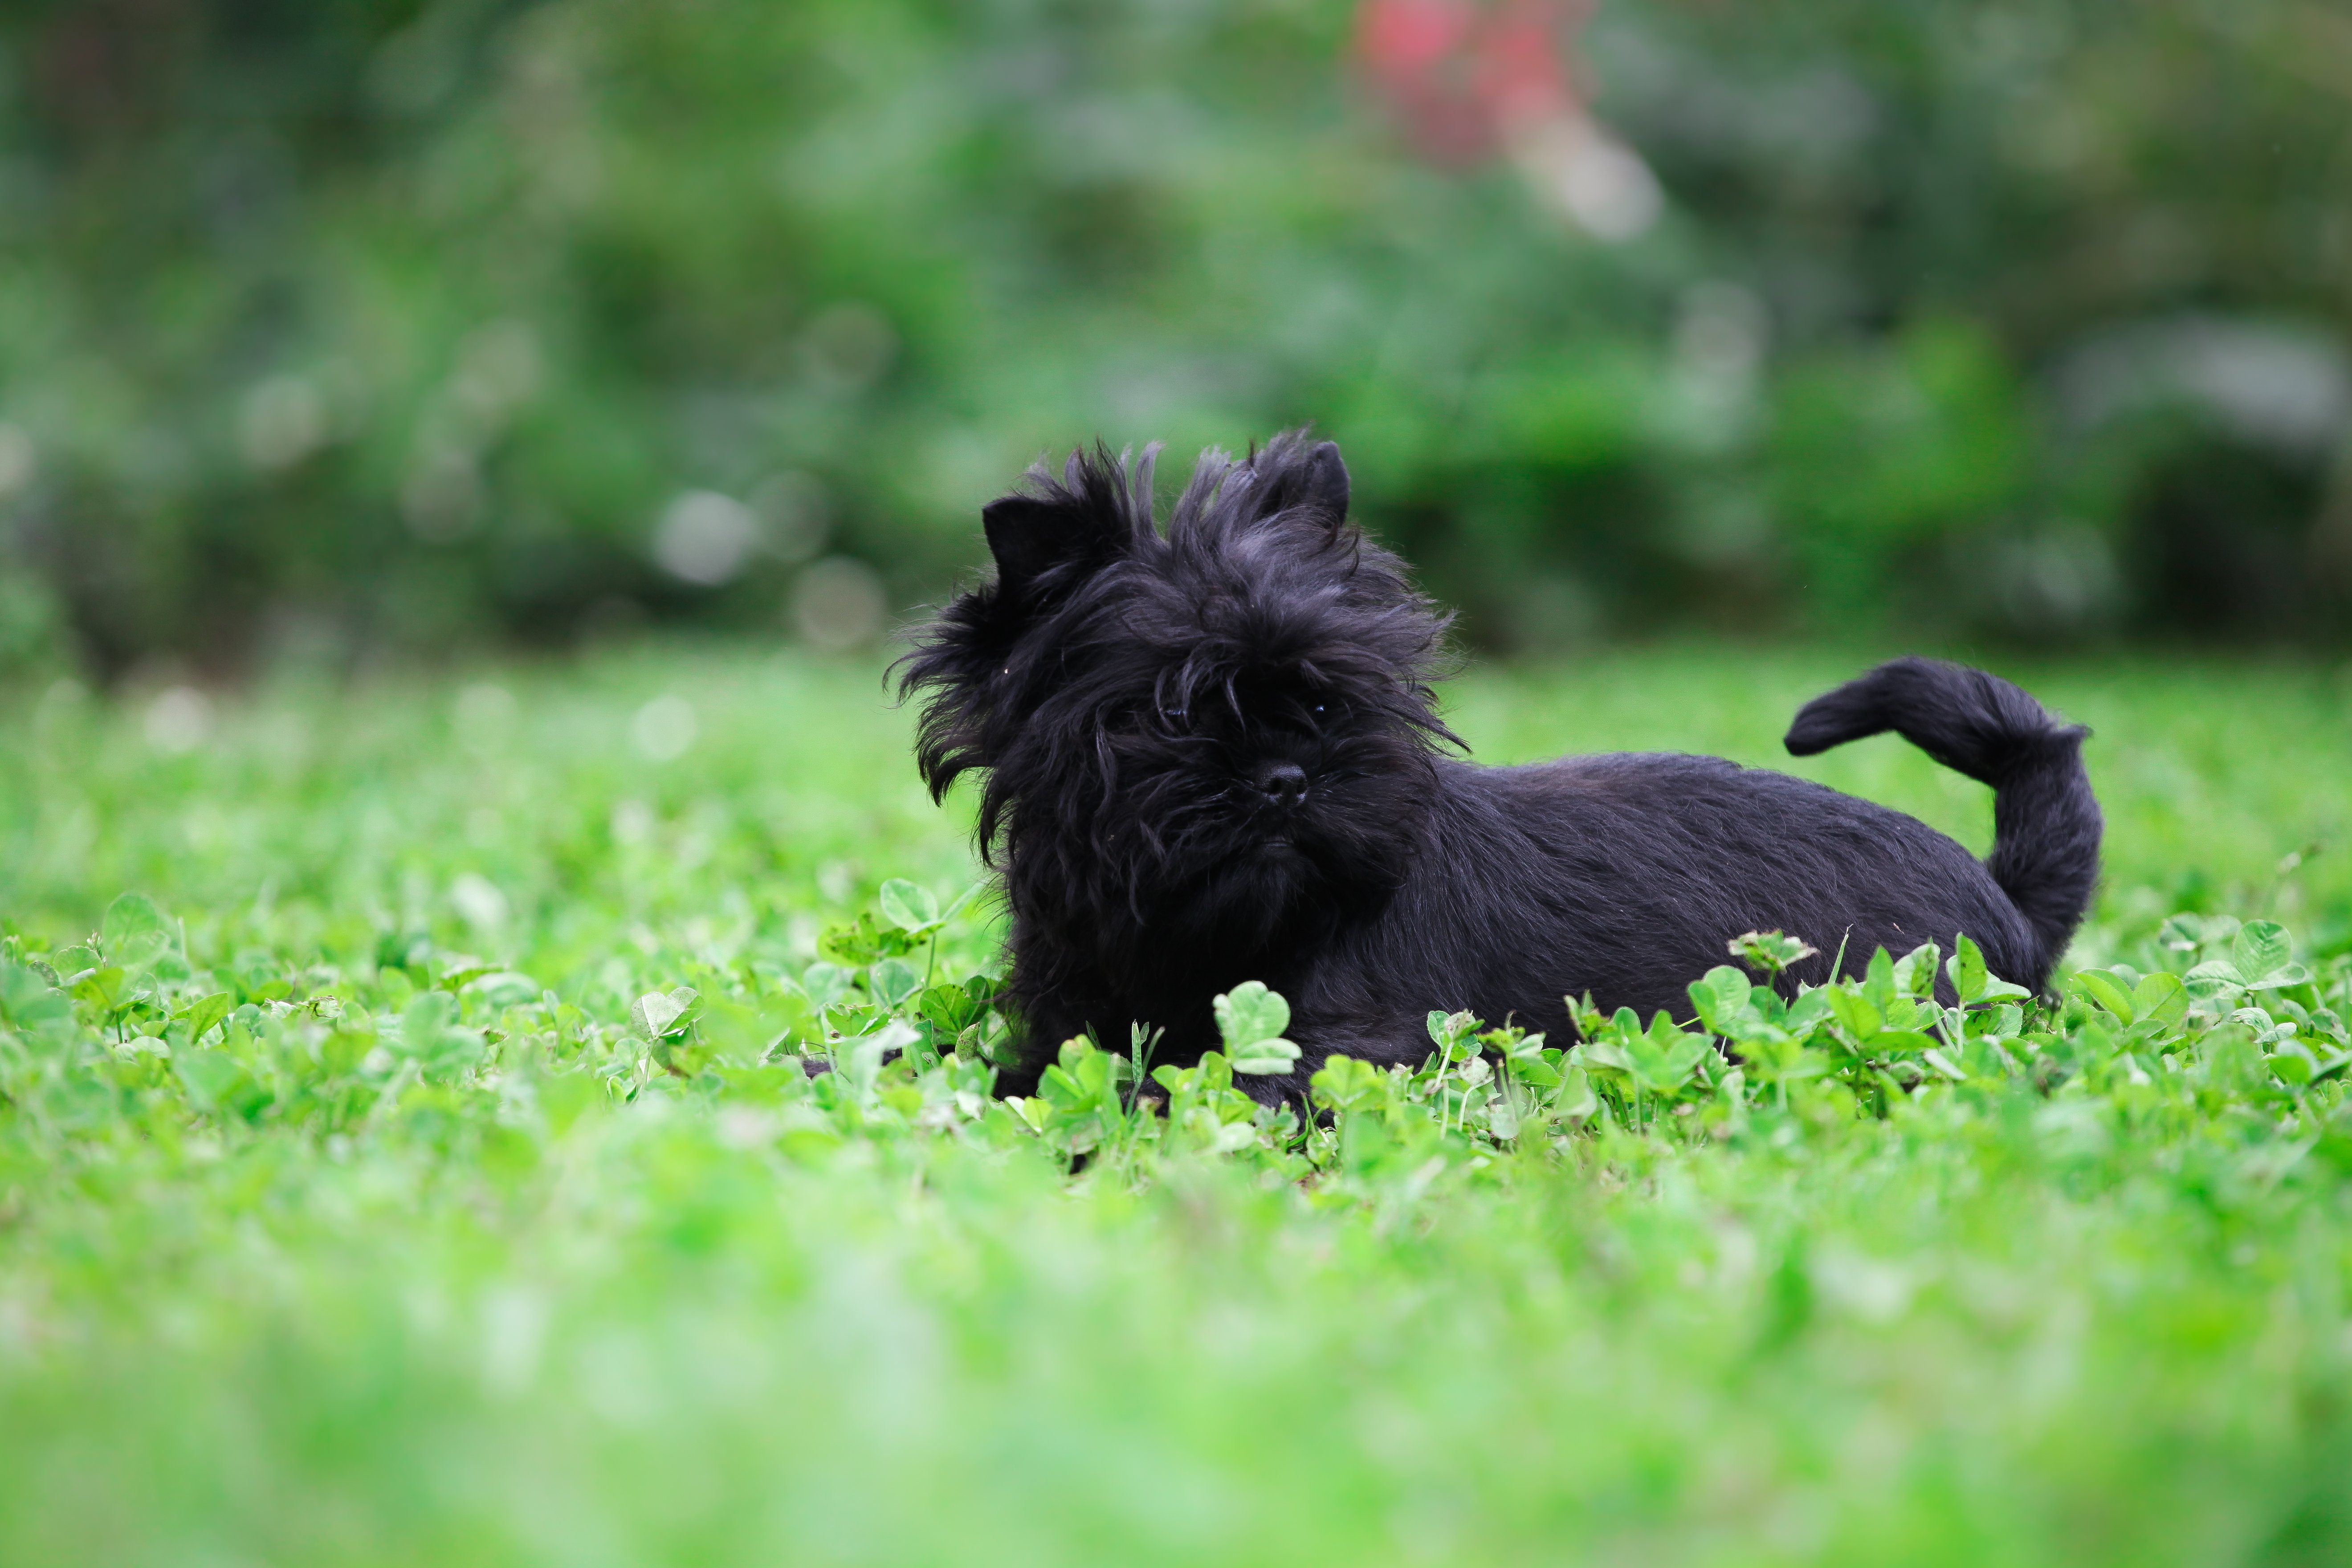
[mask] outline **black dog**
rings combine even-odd
[[[1418,1066],[1431,1009],[1561,1030],[1567,995],[1687,1016],[1686,983],[1725,960],[1730,937],[1776,928],[1822,950],[1795,977],[1821,981],[1839,950],[1854,971],[1874,952],[1972,936],[1997,974],[2040,990],[2084,911],[2096,878],[2101,817],[2078,755],[2084,730],[2060,727],[2024,692],[1985,673],[1915,658],[1890,663],[1807,706],[1786,740],[1798,755],[1889,730],[1996,791],[1997,845],[1985,863],[1916,820],[1788,776],[1688,755],[1605,755],[1490,769],[1437,754],[1456,741],[1435,715],[1431,687],[1447,621],[1411,587],[1402,563],[1346,522],[1349,482],[1336,446],[1286,434],[1244,461],[1204,454],[1161,536],[1153,524],[1150,452],[1134,469],[1099,450],[984,509],[997,578],[950,603],[907,658],[902,690],[926,692],[918,760],[936,798],[966,771],[985,771],[977,837],[1002,874],[1013,920],[1011,991],[1026,1023],[1003,1092],[1028,1093],[1063,1040],[1087,1030],[1116,1050],[1137,1021],[1166,1031],[1155,1059],[1188,1063],[1216,1044],[1210,998],[1252,978],[1286,996],[1302,1057],[1291,1079],[1257,1079],[1260,1093],[1296,1093],[1328,1053]]]

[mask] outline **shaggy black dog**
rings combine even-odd
[[[1161,534],[1154,525],[1150,465],[1084,453],[984,510],[997,577],[950,603],[907,657],[902,689],[926,693],[918,758],[935,797],[968,771],[984,772],[977,837],[1002,876],[1012,918],[1010,988],[1026,1025],[1002,1090],[1025,1094],[1063,1040],[1085,1031],[1119,1049],[1137,1021],[1166,1031],[1154,1059],[1187,1063],[1215,1045],[1211,996],[1253,978],[1287,997],[1302,1057],[1292,1078],[1254,1081],[1261,1094],[1297,1093],[1328,1053],[1414,1066],[1427,1056],[1432,1009],[1561,1031],[1569,996],[1687,1016],[1686,983],[1727,959],[1727,941],[1748,931],[1780,929],[1822,950],[1795,977],[1818,982],[1839,950],[1854,971],[1874,952],[1972,936],[1997,974],[2040,990],[2080,918],[2095,882],[2101,819],[2078,754],[2084,730],[2059,727],[2029,695],[1989,674],[1915,658],[1892,662],[1805,707],[1786,742],[1800,755],[1891,729],[1996,792],[1997,844],[1985,863],[1916,820],[1785,775],[1686,754],[1601,755],[1494,769],[1454,759],[1430,689],[1447,621],[1411,587],[1402,563],[1347,523],[1348,478],[1336,446],[1286,434],[1244,461],[1204,454]]]

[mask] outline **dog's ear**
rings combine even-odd
[[[1346,520],[1350,496],[1349,478],[1336,442],[1325,441],[1318,444],[1296,473],[1299,493],[1297,500],[1286,504],[1313,506],[1336,523]]]
[[[1007,495],[983,508],[984,532],[998,568],[998,583],[1017,598],[1027,599],[1039,590],[1067,586],[1134,548],[1150,533],[1150,489],[1154,447],[1130,473],[1125,462],[1104,450],[1074,452],[1059,482],[1039,468],[1031,471],[1032,490]]]
[[[1106,559],[1113,542],[1109,532],[1082,502],[1067,500],[1044,500],[1016,493],[999,499],[983,508],[984,532],[997,566],[999,583],[1015,592],[1024,592],[1053,569],[1071,563],[1082,566]]]
[[[1269,446],[1252,465],[1263,475],[1248,505],[1252,517],[1261,518],[1296,510],[1312,510],[1335,528],[1347,519],[1349,498],[1349,479],[1336,442],[1319,442],[1302,456],[1293,456],[1297,447],[1286,442]]]

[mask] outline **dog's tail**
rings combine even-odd
[[[2061,725],[2025,690],[1982,671],[1922,658],[1893,660],[1804,706],[1784,740],[1790,753],[1808,756],[1854,740],[1893,730],[1948,767],[1994,787],[1996,838],[1986,864],[1994,879],[2026,920],[2039,944],[2032,973],[2005,977],[2041,987],[2087,909],[2098,876],[2103,819],[2079,753],[2087,728]]]

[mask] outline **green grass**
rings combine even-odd
[[[811,1093],[761,1048],[887,1015],[823,999],[824,934],[900,876],[949,898],[974,877],[959,812],[924,800],[874,669],[677,649],[331,689],[285,684],[222,704],[194,749],[188,707],[32,692],[0,711],[0,905],[16,960],[100,971],[70,1005],[20,965],[0,1014],[0,1562],[216,1563],[2313,1563],[2352,1552],[2342,1476],[2352,1458],[2352,1129],[2336,1120],[2352,919],[2352,679],[2296,666],[2157,664],[2024,671],[2046,700],[2099,729],[2091,764],[2109,813],[2109,882],[2078,962],[2181,971],[2230,947],[2179,953],[2156,939],[2175,909],[2284,920],[2317,983],[2249,993],[2203,983],[2188,1016],[2133,1033],[2079,985],[2074,999],[1926,1095],[1905,1096],[1851,1063],[1788,1094],[1686,1081],[1636,1106],[1593,1056],[1601,1109],[1510,1140],[1350,1111],[1319,1142],[1262,1128],[1221,1157],[1180,1127],[1055,1102],[1045,1137],[907,1068]],[[1550,671],[1475,671],[1454,689],[1458,726],[1488,761],[1604,747],[1682,747],[1771,763],[1787,715],[1855,662],[1840,655],[1666,649]],[[1874,742],[1795,769],[1912,811],[1981,847],[1989,803],[1894,742]],[[963,919],[905,958],[950,980],[985,967],[992,933]],[[700,993],[692,1027],[648,1039],[630,1005],[680,985]],[[2231,1008],[2300,1012],[2311,1070]],[[1058,1150],[1083,1122],[1103,1142],[1075,1181]],[[152,932],[117,893],[144,892],[170,917]],[[215,994],[227,1015],[168,1019]]]

